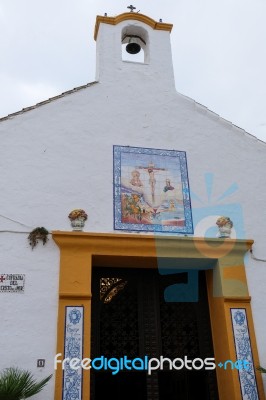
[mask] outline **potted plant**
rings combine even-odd
[[[49,232],[43,227],[37,227],[31,232],[30,233],[28,237],[29,243],[33,249],[38,243],[40,239],[43,243],[44,246],[46,244],[48,240],[48,236]]]
[[[87,213],[82,209],[74,209],[69,213],[68,218],[70,219],[72,228],[73,228],[73,231],[82,231],[86,221],[88,217]]]
[[[15,368],[11,367],[3,370],[0,375],[0,399],[7,400],[19,400],[26,399],[40,392],[50,379],[51,379],[52,375],[49,376],[38,382],[34,378],[32,374],[28,371]]]
[[[231,230],[233,226],[233,223],[230,218],[225,216],[222,216],[217,219],[216,224],[218,226],[219,230],[219,237],[222,238],[229,238],[231,233]]]

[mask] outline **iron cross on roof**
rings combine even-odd
[[[137,8],[132,5],[129,6],[127,8],[131,10],[130,12],[135,12],[133,11]]]

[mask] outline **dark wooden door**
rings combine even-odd
[[[194,303],[185,302],[174,303],[164,302],[164,289],[174,283],[185,283],[187,278],[186,273],[175,275],[162,275],[155,269],[100,268],[96,266],[93,270],[92,301],[92,358],[103,356],[109,359],[113,357],[119,359],[124,356],[131,360],[137,357],[163,357],[171,359],[188,357],[189,359],[213,357],[213,351],[205,279],[205,272],[199,272],[199,301]],[[123,370],[114,375],[111,370],[91,370],[91,400],[101,400],[111,397],[120,400],[177,400],[192,400],[199,398],[210,400],[218,399],[215,371],[195,370],[169,370],[165,362],[163,370],[157,370],[148,375],[147,371]]]

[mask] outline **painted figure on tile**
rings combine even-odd
[[[175,203],[173,199],[171,201],[170,199],[169,206],[169,211],[176,211]]]
[[[126,194],[122,194],[122,211],[124,216],[127,217],[135,219],[141,221],[142,217],[142,213],[145,211],[142,208],[141,200],[141,196],[136,194],[130,194],[132,195]]]
[[[178,175],[179,171],[177,173],[167,168],[167,159],[165,165],[159,162],[157,167],[155,163],[144,159],[142,166],[127,165],[121,176],[121,183],[122,187],[121,196],[121,201],[122,221],[127,223],[160,224],[175,226],[182,226],[184,223],[184,210],[182,194],[182,186]],[[171,184],[172,180],[175,183]]]
[[[155,176],[155,172],[161,171],[165,171],[165,168],[155,168],[155,166],[153,163],[149,163],[147,167],[143,167],[141,166],[137,168],[142,169],[147,170],[147,171],[149,175],[149,184],[151,187],[151,192],[153,203],[155,200],[155,187],[156,181]]]
[[[143,185],[142,181],[140,179],[140,172],[136,170],[134,170],[131,172],[132,178],[130,181],[130,182],[133,186],[142,187]]]
[[[175,187],[171,186],[170,179],[166,179],[166,186],[164,188],[164,192],[166,192],[170,190],[174,190],[174,188]]]

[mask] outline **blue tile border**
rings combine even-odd
[[[247,360],[249,363],[249,369],[241,369],[238,371],[241,389],[242,399],[245,400],[259,400],[259,398],[256,379],[252,352],[249,331],[247,317],[245,308],[231,308],[231,317],[235,344],[236,356],[238,360]]]
[[[67,358],[71,359],[74,358],[79,358],[81,361],[83,357],[83,340],[84,310],[83,306],[65,306],[65,326],[64,349],[64,359]],[[82,400],[82,369],[80,368],[76,370],[70,368],[69,363],[65,362],[65,368],[63,371],[63,387],[62,400]]]

